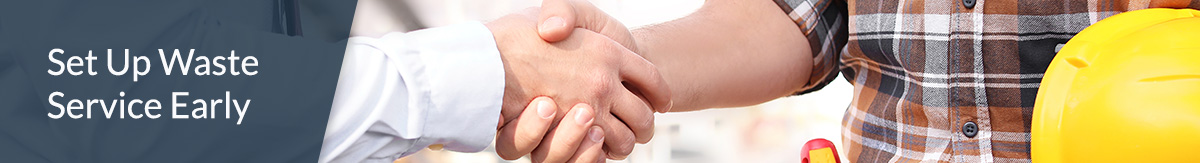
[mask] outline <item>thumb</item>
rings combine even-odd
[[[538,16],[539,24],[538,28],[539,36],[544,40],[548,42],[555,42],[562,41],[570,35],[576,25],[576,12],[572,3],[571,0],[543,0]]]
[[[545,97],[537,97],[530,103],[517,119],[505,124],[498,130],[495,146],[495,150],[500,157],[507,160],[514,160],[520,157],[528,154],[537,147],[545,135],[550,129],[554,123],[557,110],[556,104],[551,98]]]
[[[583,28],[603,35],[617,42],[623,46],[635,52],[640,52],[635,43],[628,29],[621,23],[588,2],[577,0],[544,0],[539,15],[539,22],[538,31],[541,38],[548,42],[555,42],[564,40],[570,35],[575,28]]]

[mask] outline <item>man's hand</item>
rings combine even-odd
[[[585,1],[575,0],[544,0],[542,4],[542,9],[539,15],[538,31],[541,38],[549,42],[556,42],[561,41],[569,37],[577,28],[589,30],[603,35],[619,43],[634,52],[640,54],[646,51],[637,45],[628,29],[620,22],[600,10],[590,3]],[[607,158],[614,159],[624,159],[628,154],[632,152],[633,144],[619,141],[624,139],[609,139],[614,141],[611,141],[606,144]],[[645,130],[633,130],[637,143],[647,143],[653,136],[653,128],[645,128]],[[611,112],[629,112],[637,108],[616,108]],[[666,112],[667,110],[655,110],[659,112]],[[672,106],[666,106],[668,110]],[[667,104],[672,105],[673,101]]]
[[[653,65],[609,38],[588,30],[578,30],[561,42],[553,44],[546,43],[538,36],[535,23],[535,9],[522,14],[509,15],[487,24],[494,34],[505,66],[506,80],[502,126],[508,127],[528,101],[538,96],[554,97],[561,109],[577,104],[593,104],[594,123],[605,132],[603,139],[610,148],[615,144],[627,145],[630,151],[635,140],[634,131],[653,134],[653,110],[666,111],[671,102],[670,91]],[[558,136],[560,128],[552,129],[542,142],[531,142],[527,139],[510,136],[521,134],[502,128],[497,139],[497,149],[502,158],[513,159],[533,151],[535,161],[558,162],[565,161],[578,153],[576,149],[590,144],[579,142],[581,130],[567,136]],[[538,144],[535,152],[528,144]],[[621,112],[609,112],[613,108],[620,108]],[[556,120],[567,115],[558,113]],[[580,150],[585,153],[591,150]]]
[[[596,162],[604,160],[605,156],[604,152],[601,148],[604,140],[604,131],[598,126],[594,126],[594,111],[591,106],[584,104],[576,104],[558,124],[554,122],[555,115],[558,110],[554,101],[548,97],[537,97],[527,106],[517,119],[510,121],[502,126],[500,133],[509,133],[498,135],[496,147],[496,152],[506,159],[514,159],[527,153],[536,146],[554,144],[554,148],[568,148],[572,146],[578,146],[572,150],[565,150],[559,149],[559,154],[552,158],[545,155],[534,155],[536,161],[543,162],[561,162],[569,158],[569,162]],[[547,133],[553,124],[557,125],[551,133]],[[536,150],[547,150],[551,148],[539,148]],[[552,137],[544,140],[544,136]]]

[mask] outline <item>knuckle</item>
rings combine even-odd
[[[619,116],[619,119],[611,119],[615,121],[621,122],[627,125],[634,134],[638,136],[637,134],[652,131],[654,122],[654,118],[652,113],[649,108],[641,107],[636,108],[613,108],[612,112]],[[618,113],[616,112],[628,112],[626,113]],[[625,116],[620,116],[621,115],[627,115]]]
[[[646,143],[653,137],[655,132],[654,129],[655,127],[653,122],[654,122],[653,116],[650,116],[650,118],[646,118],[646,123],[644,127],[640,129],[633,129],[636,131],[641,131],[639,132],[635,132],[635,136],[637,143]]]
[[[635,131],[642,131],[643,133],[648,132],[652,132],[652,131],[654,127],[654,116],[652,115],[647,115],[643,117],[645,118],[640,118],[634,122],[638,128],[639,129],[635,129]]]
[[[613,148],[613,152],[620,154],[625,155],[629,154],[632,150],[636,141],[634,139],[630,133],[629,135],[620,137],[611,144],[608,144]]]
[[[579,143],[573,140],[568,140],[564,139],[559,141],[554,141],[552,146],[557,147],[563,148],[563,150],[553,150],[549,151],[549,155],[553,156],[557,156],[568,155],[569,157],[569,153],[573,153],[574,149],[578,146]],[[554,149],[553,147],[550,148]]]
[[[601,44],[604,45],[604,51],[606,55],[604,55],[606,59],[609,63],[617,63],[621,61],[625,57],[629,57],[625,48],[619,44],[613,41],[607,39]]]
[[[541,138],[536,136],[536,134],[531,133],[528,133],[524,134],[517,134],[514,139],[515,139],[514,143],[512,148],[517,151],[528,151],[528,149],[523,149],[521,148],[526,148],[533,147],[539,144]]]
[[[642,60],[646,64],[645,68],[648,70],[644,71],[651,77],[647,79],[649,83],[647,83],[653,85],[658,86],[663,86],[657,84],[661,83],[665,83],[663,80],[661,73],[658,71],[657,67],[647,61]]]
[[[625,140],[618,141],[621,143],[612,144],[608,144],[610,145],[609,152],[610,155],[619,156],[626,156],[632,153],[635,141],[631,138],[625,138]]]
[[[584,44],[586,48],[596,50],[596,52],[607,52],[611,47],[605,43],[607,40],[595,33],[589,30],[577,29],[572,33],[578,35],[583,40],[581,40]]]
[[[591,79],[587,83],[590,89],[588,93],[594,97],[604,97],[609,94],[612,89],[614,85],[609,79],[611,75],[607,72],[603,70],[597,70],[592,72]]]
[[[573,154],[575,147],[571,144],[567,142],[554,142],[554,147],[548,147],[551,149],[556,149],[554,150],[544,150],[547,152],[537,153],[539,162],[563,162],[567,159]]]

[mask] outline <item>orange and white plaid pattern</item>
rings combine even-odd
[[[976,0],[974,6],[969,8],[960,0],[774,0],[807,35],[814,54],[813,74],[805,89],[795,94],[803,94],[820,88],[833,80],[838,72],[854,86],[855,96],[847,110],[843,122],[843,145],[850,161],[863,162],[1030,162],[1030,128],[1035,96],[1044,72],[1058,49],[1077,33],[1095,22],[1121,12],[1152,7],[1149,0]],[[977,134],[969,138],[963,132],[963,125],[969,122],[977,124]],[[1200,8],[1200,0],[1189,0],[1187,8]]]

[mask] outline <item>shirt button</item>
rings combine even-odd
[[[962,2],[965,8],[970,9],[971,9],[975,6],[976,0],[962,0]]]
[[[969,138],[972,138],[976,136],[978,132],[978,127],[975,122],[967,122],[963,125],[962,129],[963,135]]]

